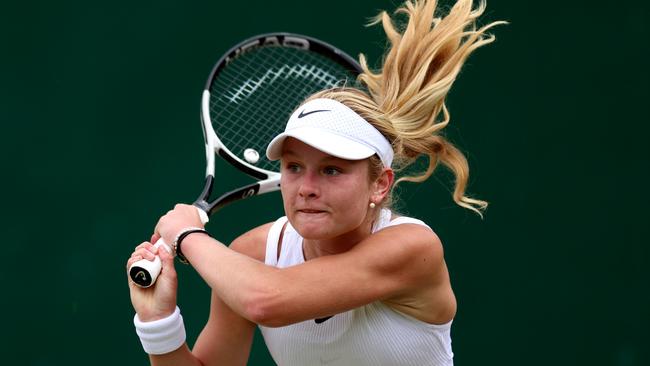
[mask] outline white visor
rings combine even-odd
[[[377,154],[385,167],[391,167],[394,153],[388,140],[375,128],[350,108],[339,102],[331,99],[319,98],[310,101],[304,104],[291,115],[284,132],[275,137],[267,147],[266,155],[271,160],[277,160],[281,158],[283,141],[288,137],[292,137],[323,152],[336,157],[348,160],[361,160]]]

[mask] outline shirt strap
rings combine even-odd
[[[285,215],[277,220],[272,226],[269,231],[267,238],[265,260],[265,264],[271,266],[277,266],[278,262],[278,250],[279,240],[283,229],[285,225],[288,220]]]

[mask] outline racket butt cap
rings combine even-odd
[[[159,257],[155,257],[154,261],[149,261],[145,259],[139,261],[134,263],[129,270],[129,275],[132,281],[138,286],[144,288],[148,288],[154,284],[159,274],[160,274],[161,264]]]

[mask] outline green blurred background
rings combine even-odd
[[[204,172],[204,159],[198,104],[206,76],[221,53],[245,37],[269,31],[289,31],[321,38],[354,55],[364,51],[376,65],[385,43],[381,28],[361,26],[380,9],[395,9],[401,2],[385,0],[277,1],[220,2],[214,1],[37,1],[0,4],[0,104],[2,187],[2,248],[5,259],[1,265],[3,329],[0,344],[3,365],[148,365],[134,331],[124,266],[133,247],[149,237],[158,216],[178,201],[191,202],[200,191]],[[430,182],[402,189],[403,211],[428,221],[443,240],[459,307],[452,333],[456,365],[650,365],[650,315],[648,229],[648,128],[650,4],[639,0],[615,3],[579,1],[546,3],[510,0],[491,0],[482,22],[504,19],[512,24],[494,29],[498,41],[471,56],[447,101],[453,118],[447,133],[468,155],[472,171],[470,193],[492,202],[484,220],[454,205],[450,198],[451,176],[442,169]],[[208,228],[226,242],[245,230],[281,215],[280,195],[274,194],[231,205],[213,218]],[[182,267],[180,299],[191,344],[208,316],[209,289],[190,268]],[[250,365],[272,365],[264,344],[257,337]]]

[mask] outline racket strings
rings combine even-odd
[[[276,113],[271,112],[279,110],[274,104],[279,100],[285,100],[288,98],[298,98],[298,102],[303,98],[305,93],[301,91],[301,88],[296,88],[295,80],[289,88],[286,82],[281,82],[273,84],[283,71],[290,73],[294,73],[298,70],[302,71],[305,69],[304,65],[291,65],[292,60],[285,58],[273,58],[273,65],[265,65],[264,61],[269,59],[269,56],[261,57],[259,52],[255,57],[250,59],[239,74],[234,76],[240,80],[242,76],[250,76],[236,92],[232,92],[228,98],[230,102],[236,101],[241,102],[241,95],[245,93],[256,94],[255,103],[236,103],[239,107],[239,111],[247,115],[256,110],[263,110],[264,112],[260,117],[272,121],[276,119]],[[227,114],[238,109],[230,108],[223,110],[223,117],[232,117]],[[260,74],[260,70],[268,69],[258,80],[255,80],[255,74]],[[260,128],[267,129],[268,125],[260,122],[254,124]],[[263,90],[259,90],[259,85],[266,81],[267,83],[263,86]],[[229,82],[235,84],[238,80],[232,78]],[[284,119],[289,116],[283,115],[281,117]],[[277,66],[281,65],[274,70],[273,66]],[[232,107],[231,103],[228,103],[228,107]],[[267,105],[259,105],[264,102]],[[268,77],[273,73],[273,77]],[[219,118],[219,113],[215,115]],[[254,83],[255,87],[251,88]]]
[[[273,137],[283,131],[287,120],[295,108],[306,98],[317,91],[339,85],[355,78],[347,68],[325,56],[309,51],[285,47],[272,46],[260,48],[247,52],[231,61],[214,80],[211,86],[210,115],[215,130],[224,145],[235,155],[243,159],[244,149],[254,149],[261,155],[255,166],[266,170],[279,171],[279,163],[267,160],[264,153],[267,145]]]

